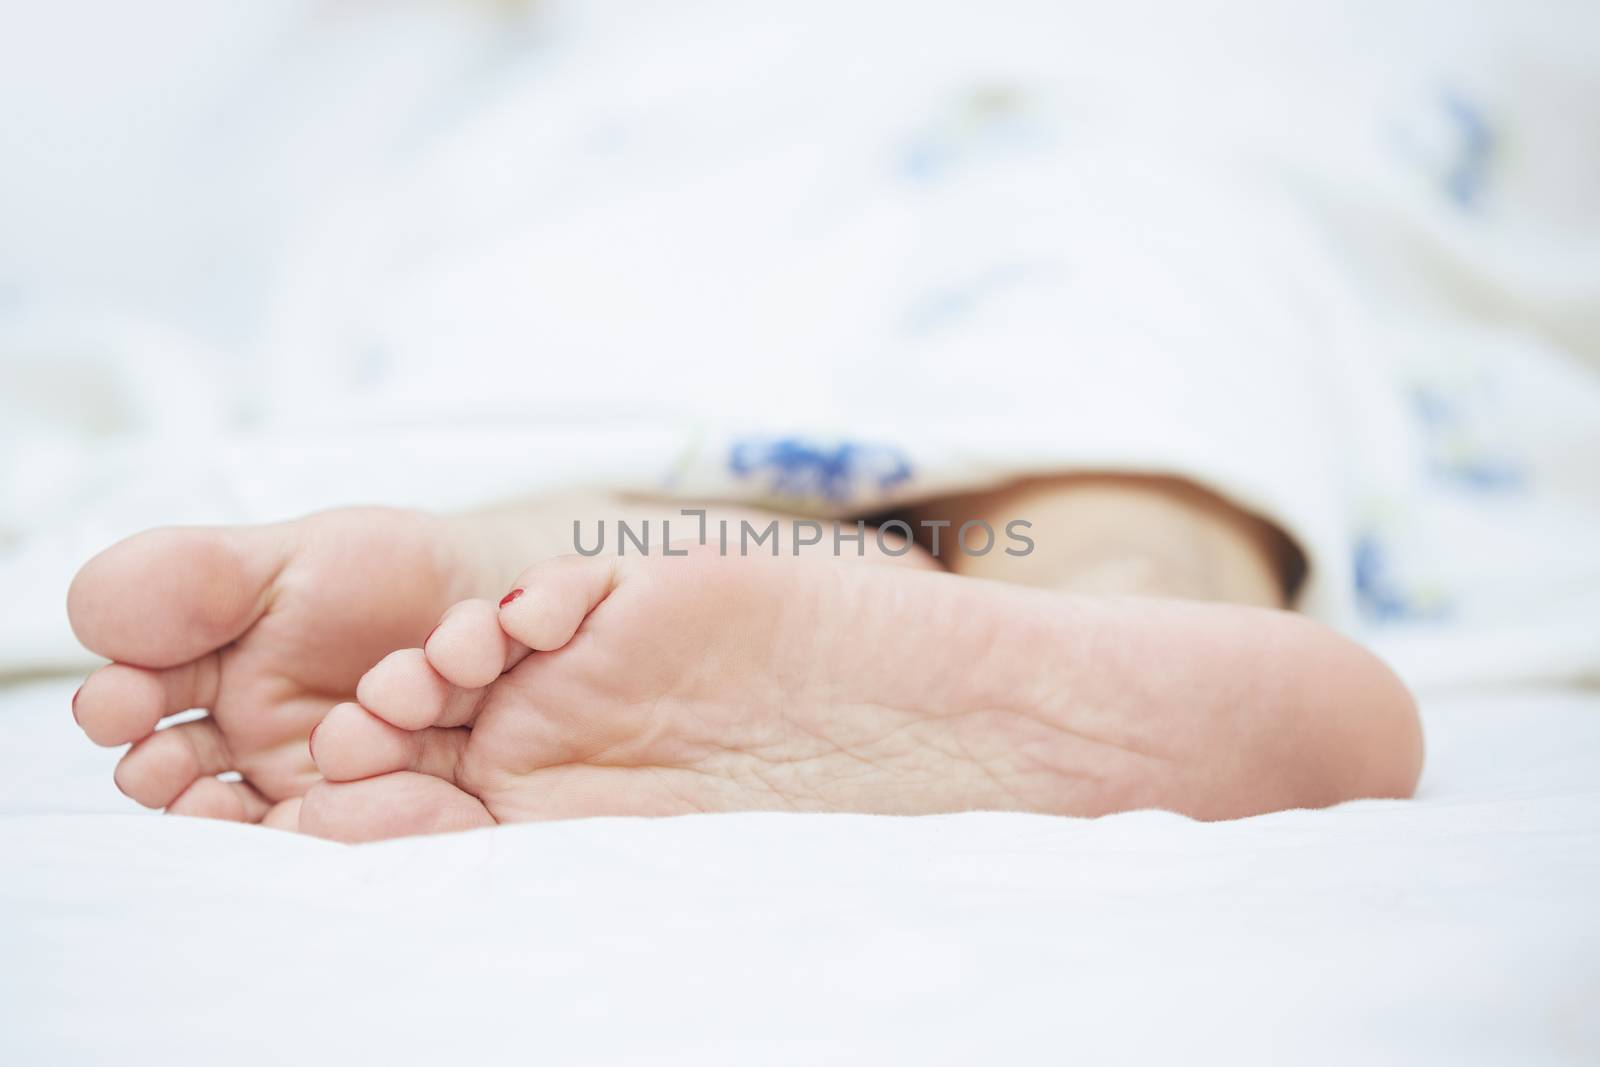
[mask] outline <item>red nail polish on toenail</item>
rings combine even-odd
[[[523,595],[525,589],[519,588],[515,588],[508,593],[499,603],[499,607],[504,607],[511,603]]]
[[[76,703],[84,685],[80,685],[71,698],[71,711],[75,722],[81,726],[81,721],[76,710]]]

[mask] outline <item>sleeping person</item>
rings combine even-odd
[[[96,744],[132,745],[115,770],[118,787],[144,806],[356,840],[547,818],[758,810],[918,813],[1000,809],[1084,816],[1151,807],[1211,820],[1413,792],[1423,753],[1415,702],[1387,666],[1342,634],[1359,582],[1389,595],[1355,547],[1366,519],[1406,494],[1384,479],[1432,460],[1407,421],[1395,336],[1409,293],[1385,205],[1433,195],[1434,155],[1387,157],[1367,141],[1369,71],[1304,65],[1291,44],[1328,48],[1294,21],[1243,19],[1234,40],[1202,11],[1152,37],[1146,13],[1112,6],[812,4],[785,23],[724,2],[649,12],[635,5],[533,5],[502,72],[448,78],[428,107],[402,96],[381,151],[293,232],[245,414],[289,443],[231,471],[253,484],[302,478],[301,442],[331,440],[340,456],[381,437],[365,472],[315,502],[520,500],[470,514],[341,507],[274,524],[151,529],[86,562],[69,590],[70,623],[84,646],[106,659],[73,700],[76,720]],[[285,148],[323,158],[369,141],[325,132]],[[601,477],[629,447],[634,484]],[[605,491],[532,496],[562,478]],[[1356,270],[1358,237],[1378,249],[1378,269]],[[298,515],[311,500],[247,513]],[[595,529],[637,533],[596,546]]]
[[[95,743],[131,746],[114,774],[119,789],[141,804],[181,814],[254,822],[352,841],[550,818],[765,810],[910,814],[996,809],[1084,816],[1153,807],[1208,820],[1412,793],[1422,764],[1420,724],[1409,692],[1377,658],[1325,626],[1285,610],[1302,564],[1295,544],[1276,527],[1185,481],[1139,476],[1079,475],[1025,479],[994,490],[917,503],[862,536],[850,525],[816,542],[789,518],[745,507],[706,505],[701,520],[778,533],[748,555],[699,535],[681,503],[612,496],[552,498],[464,516],[354,507],[256,527],[152,529],[113,546],[82,567],[69,592],[70,621],[84,645],[113,662],[93,673],[73,699],[73,717]],[[1024,521],[1035,549],[1025,554],[931,550],[926,532]],[[630,542],[593,555],[573,552],[572,532],[604,521],[684,531],[646,553]],[[205,716],[158,729],[161,718],[198,707]]]

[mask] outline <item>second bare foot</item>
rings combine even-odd
[[[1411,697],[1379,660],[1317,624],[1284,612],[1159,600],[1076,597],[937,573],[824,562],[722,559],[702,554],[686,559],[555,559],[527,570],[507,603],[467,602],[450,609],[424,647],[393,654],[362,678],[355,701],[334,708],[312,745],[326,782],[310,791],[301,814],[301,829],[346,840],[560,817],[749,810],[843,811],[909,814],[995,808],[1087,816],[1148,806],[1213,820],[1360,797],[1409,795],[1420,768],[1420,736]]]

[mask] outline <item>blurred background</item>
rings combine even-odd
[[[862,436],[915,454],[925,491],[1052,465],[1153,469],[1236,486],[1247,501],[1333,533],[1324,564],[1363,626],[1401,647],[1448,634],[1468,675],[1594,675],[1600,522],[1600,9],[1590,3],[996,3],[469,0],[88,3],[9,4],[0,61],[0,573],[15,594],[1,634],[14,664],[71,660],[58,598],[76,564],[117,536],[154,523],[274,518],[329,504],[377,501],[450,508],[578,480],[719,493],[715,443],[752,430]],[[51,604],[48,626],[15,606]]]

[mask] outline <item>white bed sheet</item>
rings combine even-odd
[[[541,1063],[1039,1062],[1594,1063],[1600,1034],[1600,694],[1572,689],[1481,690],[1428,700],[1429,761],[1420,797],[1207,825],[1156,812],[1087,820],[987,813],[930,818],[764,815],[584,820],[349,847],[251,827],[138,813],[109,786],[114,755],[82,744],[65,712],[71,684],[47,680],[5,689],[0,714],[15,734],[1,757],[0,1038],[6,1063],[362,1062]]]

